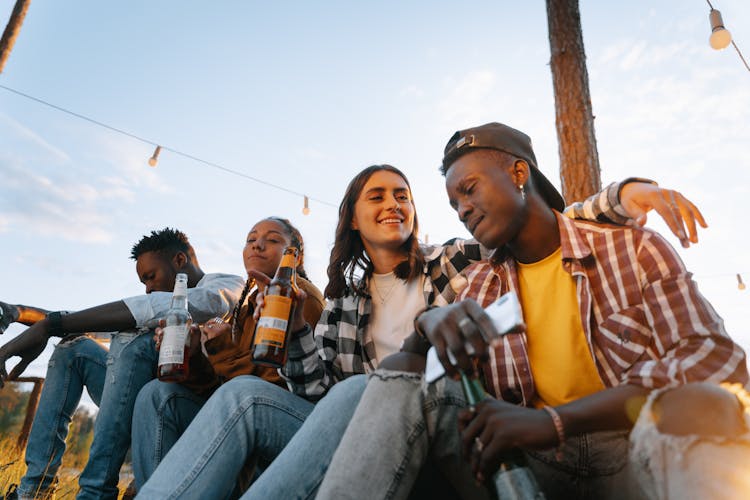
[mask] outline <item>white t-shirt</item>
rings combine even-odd
[[[393,272],[387,274],[373,274],[369,284],[369,291],[372,298],[372,313],[368,326],[368,336],[373,340],[378,362],[389,355],[399,351],[403,341],[414,330],[413,323],[415,315],[426,306],[423,289],[425,277],[423,274],[407,283],[403,280],[397,278]]]

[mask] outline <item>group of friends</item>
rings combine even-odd
[[[674,249],[658,234],[641,226],[647,211],[655,208],[685,245],[697,241],[696,223],[706,226],[698,209],[679,193],[643,179],[626,179],[571,207],[539,170],[529,136],[504,124],[492,123],[456,132],[445,147],[441,170],[451,205],[474,238],[432,246],[419,243],[417,214],[407,176],[391,165],[366,167],[351,180],[342,199],[323,293],[305,274],[303,237],[288,219],[272,216],[256,222],[248,233],[242,254],[247,276],[203,273],[186,234],[170,228],[151,232],[133,246],[131,255],[146,294],[71,313],[0,302],[0,332],[14,320],[31,326],[0,348],[0,386],[18,376],[44,349],[50,337],[61,337],[52,356],[25,454],[27,469],[16,491],[18,498],[53,498],[68,428],[84,387],[99,408],[88,462],[79,478],[79,499],[117,498],[120,467],[131,447],[137,498],[326,498],[491,498],[486,485],[509,452],[521,449],[546,498],[713,498],[750,490],[750,439],[745,386],[749,381],[744,351],[727,335],[720,317],[702,295]],[[252,363],[251,342],[264,291],[287,246],[298,247],[298,285],[285,365],[278,370]],[[182,384],[156,380],[158,326],[169,307],[176,273],[187,273],[189,311],[199,328],[190,352],[190,378]],[[509,291],[518,294],[525,326],[500,336],[484,309]],[[491,397],[468,409],[458,378],[459,370],[480,377]],[[424,377],[426,352],[433,346],[447,375],[429,384]],[[85,333],[114,332],[108,350]],[[22,358],[8,375],[5,363],[12,357]]]

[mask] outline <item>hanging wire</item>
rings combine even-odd
[[[732,42],[730,42],[736,51],[742,62],[748,71],[750,72],[750,66],[747,62],[739,48],[734,41],[733,37],[731,41]],[[711,3],[710,0],[706,0],[708,5],[712,10],[716,10]]]
[[[229,168],[224,166],[195,156],[176,149],[161,145],[156,142],[129,132],[67,109],[44,100],[6,86],[0,83],[0,88],[17,95],[54,109],[111,131],[150,145],[194,161],[231,174],[248,179],[254,182],[280,190],[304,198],[305,194],[258,178]],[[313,200],[324,205],[336,208],[336,205],[327,201],[307,196],[308,199]]]

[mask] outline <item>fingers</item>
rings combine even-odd
[[[684,227],[681,213],[676,201],[674,191],[665,189],[660,189],[660,193],[661,203],[657,203],[655,208],[667,224],[670,229],[673,233],[680,240],[681,244],[685,248],[689,246],[689,241]]]
[[[7,378],[8,381],[12,381],[19,377],[28,366],[32,360],[22,359],[11,371]]]
[[[680,215],[682,219],[687,225],[689,237],[689,241],[693,243],[698,243],[696,221],[702,228],[707,228],[707,225],[703,216],[699,209],[689,200],[680,193],[675,191],[674,194],[674,198],[680,210]]]
[[[466,425],[461,434],[462,446],[465,457],[470,457],[472,453],[472,448],[475,443],[475,438],[480,435],[484,429],[486,422],[487,414],[481,411],[484,405],[484,402],[480,402],[474,410],[466,410],[467,415],[465,417],[466,421]]]
[[[684,248],[688,248],[691,242],[698,243],[697,224],[704,228],[708,227],[704,217],[700,210],[689,200],[677,191],[665,189],[660,189],[660,203],[656,203],[654,207],[666,222],[670,229],[680,240],[681,244]],[[687,232],[684,230],[687,225]]]
[[[436,353],[438,358],[445,369],[447,375],[454,378],[458,377],[458,372],[455,367],[453,360],[449,358],[447,345],[443,337],[441,336],[430,340],[431,344],[435,347]]]
[[[201,326],[201,330],[206,339],[211,339],[231,331],[231,326],[229,323],[225,323],[221,318],[216,317],[209,320]]]
[[[252,270],[248,271],[249,276],[255,279],[256,283],[260,283],[264,285],[268,285],[272,279],[262,272],[257,270]]]
[[[161,326],[157,327],[154,331],[154,336],[155,348],[158,352],[159,351],[163,336],[163,327]],[[164,320],[160,320],[160,326]]]
[[[459,412],[458,417],[458,425],[459,431],[462,435],[466,428],[471,422],[474,418],[476,414],[474,409],[467,408]]]

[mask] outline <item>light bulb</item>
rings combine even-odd
[[[158,157],[160,153],[161,149],[161,146],[157,146],[152,156],[152,157],[149,158],[148,163],[151,167],[155,167],[157,165],[158,161]]]
[[[709,39],[710,45],[714,50],[721,50],[727,47],[732,42],[731,33],[724,27],[721,14],[718,10],[712,9],[709,16],[711,25],[712,32]]]
[[[310,213],[309,202],[309,198],[306,196],[304,196],[304,205],[302,211],[303,215],[309,215]]]

